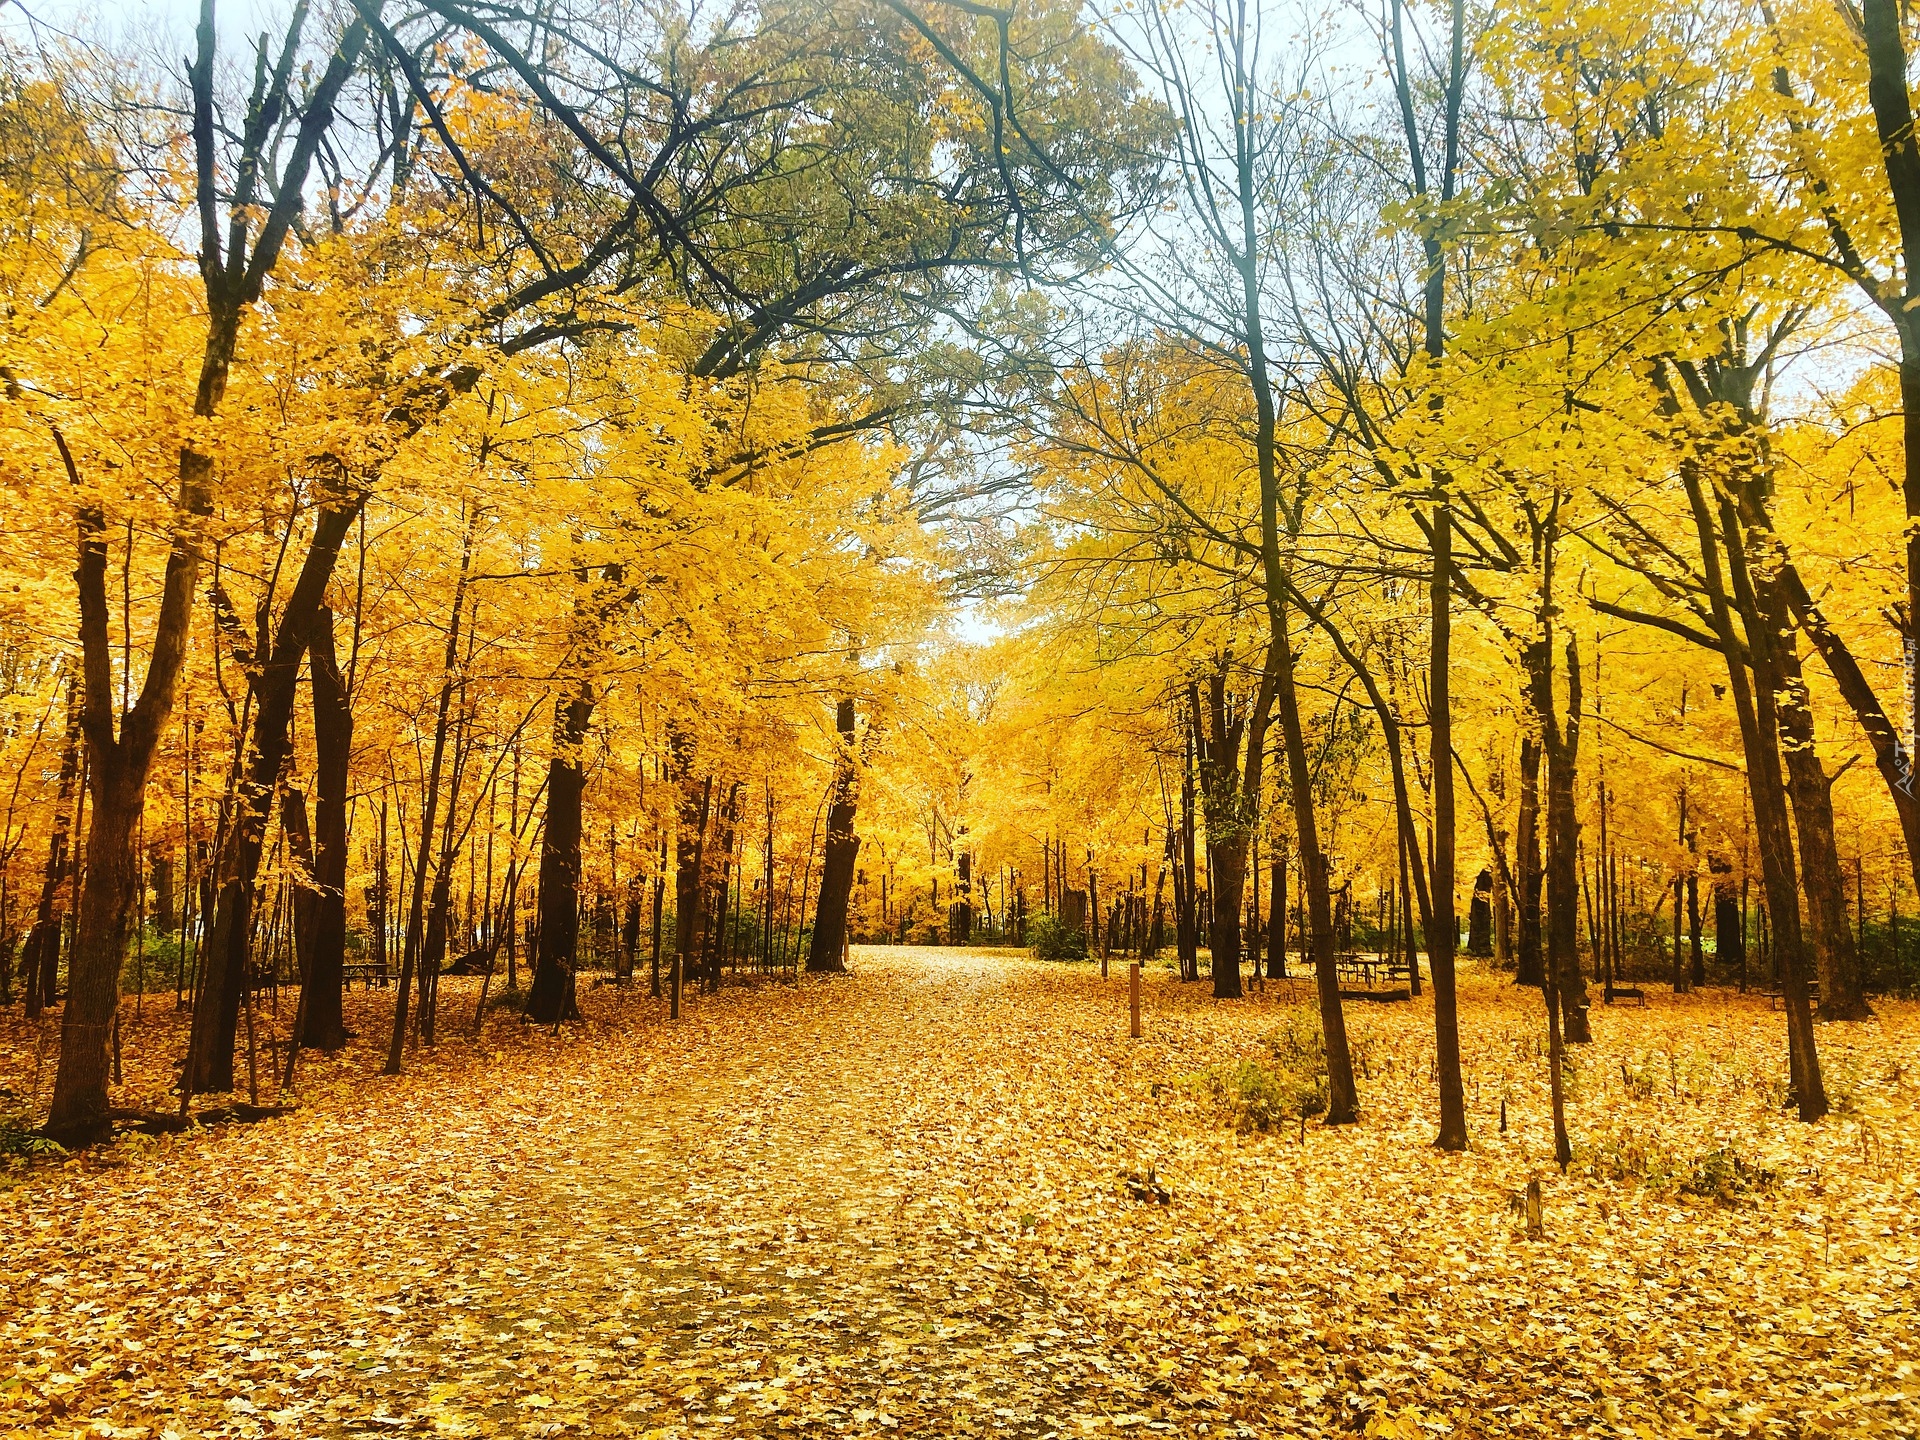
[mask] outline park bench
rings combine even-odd
[[[1785,1002],[1785,991],[1783,985],[1776,983],[1766,992],[1769,1000],[1769,1010],[1783,1009]],[[1808,998],[1810,1005],[1817,1007],[1820,1001],[1820,982],[1816,979],[1807,979],[1806,984]]]
[[[1647,1003],[1644,988],[1635,986],[1620,986],[1608,984],[1603,989],[1603,1003],[1610,1005],[1620,1001],[1633,1001],[1645,1009]]]
[[[346,963],[343,967],[343,980],[346,988],[350,988],[354,980],[358,979],[362,981],[367,989],[371,989],[376,981],[383,989],[388,983],[388,968],[383,961],[358,961]]]

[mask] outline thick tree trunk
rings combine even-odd
[[[557,708],[552,755],[549,765],[545,822],[538,877],[537,913],[538,937],[532,959],[533,972],[525,1012],[530,1019],[548,1025],[578,1018],[575,984],[579,921],[579,886],[582,856],[584,769],[581,753],[596,698],[584,679]]]
[[[827,828],[819,894],[806,965],[808,973],[845,972],[842,957],[846,933],[846,922],[860,840],[854,831],[859,783],[855,709],[852,698],[841,698],[836,707],[836,734],[838,746],[832,796],[827,817]]]
[[[266,660],[248,674],[255,711],[247,767],[231,804],[222,844],[213,869],[216,898],[191,1030],[189,1079],[191,1093],[217,1093],[233,1088],[233,1055],[237,1043],[250,912],[274,791],[289,755],[299,673],[339,551],[360,506],[359,496],[319,512],[302,567],[284,606]],[[224,593],[216,588],[216,603],[229,636],[239,633]],[[252,654],[242,648],[241,659],[253,662]]]
[[[1210,975],[1214,998],[1241,998],[1243,994],[1240,922],[1244,906],[1247,859],[1245,838],[1236,837],[1210,847],[1211,868],[1214,882],[1210,940]]]
[[[348,1038],[343,1019],[348,782],[354,722],[349,697],[337,662],[333,611],[323,606],[317,613],[310,644],[310,661],[314,743],[317,763],[314,848],[315,878],[320,890],[302,1022],[301,1046],[331,1051],[344,1047]]]

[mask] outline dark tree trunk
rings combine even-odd
[[[1732,966],[1745,976],[1745,935],[1738,892],[1732,881],[1730,863],[1717,857],[1710,857],[1709,865],[1712,891],[1716,963],[1723,967]]]
[[[292,935],[296,974],[300,977],[304,995],[309,988],[314,959],[320,899],[316,878],[315,852],[304,792],[288,786],[281,794],[282,827],[293,874],[292,907]]]
[[[354,722],[351,707],[336,656],[333,612],[323,605],[317,613],[310,643],[310,661],[314,743],[317,762],[314,849],[314,868],[319,894],[300,1041],[304,1047],[333,1051],[343,1047],[348,1039],[343,1016],[346,916],[347,818],[349,771]]]
[[[81,726],[81,690],[77,681],[70,681],[66,739],[61,760],[52,833],[34,918],[23,947],[21,965],[25,987],[25,1012],[28,1019],[37,1019],[46,1005],[51,1004],[55,995],[61,934],[66,918],[60,902],[69,867],[76,783],[79,773]]]
[[[710,993],[717,993],[721,985],[723,960],[727,950],[733,852],[739,805],[740,783],[736,781],[729,788],[728,796],[720,808],[718,832],[716,836],[719,859],[713,885],[712,923],[708,926],[704,947],[706,987]]]
[[[463,528],[463,541],[443,657],[442,679],[436,699],[432,749],[426,779],[419,841],[412,873],[400,969],[395,988],[395,1006],[384,1073],[395,1075],[402,1073],[411,987],[421,960],[425,890],[441,796],[441,786],[452,703],[457,681],[457,665],[472,553],[473,528],[470,516]]]
[[[546,813],[538,879],[537,914],[538,937],[532,958],[532,974],[525,1013],[536,1022],[551,1025],[579,1017],[575,986],[579,921],[579,886],[582,860],[584,765],[581,753],[596,700],[591,686],[584,678],[557,708],[547,785]]]
[[[1786,979],[1790,1073],[1801,1119],[1811,1121],[1826,1115],[1828,1107],[1814,1043],[1811,1006],[1806,992],[1798,894],[1779,753],[1774,697],[1777,687],[1768,635],[1758,621],[1737,525],[1715,523],[1697,462],[1685,459],[1679,468],[1694,517],[1713,622],[1725,658],[1747,763],[1748,787],[1777,954],[1783,962]],[[1744,648],[1735,634],[1726,578],[1731,578],[1747,634]],[[1720,556],[1723,541],[1727,547],[1727,566],[1723,573]]]
[[[1357,1092],[1341,1002],[1328,879],[1313,803],[1312,775],[1295,685],[1293,660],[1287,632],[1284,582],[1277,587],[1271,578],[1277,566],[1269,564],[1268,599],[1273,636],[1269,656],[1276,679],[1274,701],[1281,723],[1294,811],[1295,835],[1309,920],[1308,928],[1316,979],[1321,1024],[1329,1072],[1329,1103],[1325,1121],[1327,1125],[1358,1123]]]
[[[1515,837],[1516,861],[1516,984],[1538,986],[1544,983],[1542,909],[1543,877],[1539,823],[1540,813],[1539,782],[1542,748],[1535,733],[1522,737],[1520,749],[1520,795]],[[1523,659],[1530,677],[1540,663],[1536,646],[1529,646]],[[1535,688],[1529,679],[1528,694]],[[1538,725],[1537,711],[1532,724]]]
[[[1696,987],[1703,986],[1706,982],[1702,936],[1702,923],[1697,873],[1689,873],[1686,882],[1686,894],[1690,951],[1691,983]]]
[[[1776,701],[1800,862],[1800,874],[1813,936],[1821,992],[1818,1010],[1821,1019],[1854,1021],[1870,1018],[1846,897],[1846,885],[1838,856],[1829,780],[1816,751],[1812,710],[1797,651],[1797,633],[1788,627],[1785,602],[1776,585],[1757,576],[1756,597],[1771,632],[1775,664],[1782,686]]]
[[[1243,993],[1241,970],[1241,928],[1250,839],[1257,816],[1266,728],[1275,686],[1272,661],[1263,666],[1258,691],[1251,705],[1230,703],[1228,688],[1231,657],[1222,657],[1209,677],[1204,698],[1196,685],[1189,687],[1189,704],[1194,720],[1194,748],[1198,763],[1199,791],[1206,824],[1211,885],[1210,966],[1214,998],[1240,998]]]
[[[956,858],[956,900],[950,927],[953,944],[965,946],[972,943],[973,914],[972,899],[972,853],[963,850]]]
[[[233,1089],[233,1058],[237,1039],[253,892],[275,788],[290,752],[299,673],[338,554],[361,503],[356,497],[319,512],[302,568],[287,599],[266,660],[248,673],[254,716],[247,767],[232,803],[213,874],[217,897],[207,940],[191,1032],[190,1093],[215,1093]],[[240,631],[224,593],[216,589],[216,609],[230,638]],[[236,641],[243,661],[255,658]]]
[[[1429,968],[1433,983],[1439,1111],[1438,1149],[1464,1151],[1468,1143],[1458,1029],[1455,954],[1458,939],[1455,912],[1455,820],[1450,691],[1450,599],[1452,584],[1451,509],[1443,498],[1435,505],[1432,528],[1431,637],[1429,672],[1433,830],[1430,886],[1431,921],[1428,932]]]
[[[815,921],[805,967],[809,973],[844,972],[843,955],[848,909],[860,840],[854,832],[859,782],[854,701],[843,697],[836,706],[836,732],[838,748]]]
[[[156,847],[151,852],[150,872],[155,901],[152,923],[159,934],[168,935],[175,933],[179,927],[174,889],[175,885],[173,857],[169,851]]]
[[[676,945],[672,980],[673,1012],[677,1016],[683,987],[699,952],[698,948],[705,927],[703,874],[706,830],[709,822],[712,785],[711,775],[696,785],[684,762],[688,752],[683,749],[678,769],[679,799],[676,845]]]
[[[1283,850],[1271,863],[1270,896],[1270,908],[1267,927],[1267,976],[1271,979],[1287,979],[1286,956],[1286,923],[1285,916],[1287,900],[1286,870],[1287,859]]]
[[[1578,958],[1579,881],[1578,872],[1579,825],[1575,800],[1581,709],[1581,680],[1577,642],[1570,637],[1566,646],[1567,710],[1564,725],[1551,713],[1544,739],[1547,764],[1547,856],[1546,873],[1547,971],[1552,977],[1552,995],[1557,999],[1563,1036],[1568,1042],[1590,1042],[1584,981]]]
[[[1175,879],[1176,929],[1179,969],[1183,981],[1198,980],[1198,926],[1196,832],[1193,735],[1190,728],[1183,726],[1183,761],[1180,826]]]

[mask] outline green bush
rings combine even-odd
[[[1211,1096],[1241,1133],[1272,1130],[1285,1123],[1326,1112],[1329,1101],[1329,1074],[1323,1035],[1315,1017],[1305,1010],[1290,1012],[1266,1040],[1267,1059],[1245,1059],[1230,1067],[1217,1067],[1201,1077]],[[1349,1050],[1357,1073],[1365,1071],[1369,1048],[1365,1039],[1349,1035]]]
[[[1328,1102],[1328,1086],[1324,1068],[1317,1074],[1307,1074],[1247,1059],[1230,1068],[1217,1068],[1206,1073],[1205,1081],[1215,1101],[1226,1111],[1237,1132],[1271,1131],[1290,1121],[1325,1112]]]
[[[0,1157],[30,1159],[63,1155],[67,1152],[56,1142],[33,1131],[29,1117],[23,1116],[0,1116]]]
[[[1028,927],[1029,949],[1035,958],[1045,961],[1085,961],[1088,957],[1088,938],[1081,928],[1068,926],[1059,916],[1044,913],[1029,920]]]
[[[1680,1178],[1679,1187],[1683,1193],[1713,1199],[1722,1204],[1731,1205],[1772,1188],[1777,1178],[1773,1172],[1747,1160],[1731,1147],[1722,1147],[1707,1152],[1691,1161],[1686,1174]]]

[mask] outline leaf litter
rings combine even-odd
[[[1127,1040],[1124,979],[976,951],[857,949],[854,976],[696,997],[677,1026],[643,993],[590,991],[587,1023],[556,1036],[495,1015],[481,1042],[446,1038],[397,1079],[379,1078],[369,1042],[303,1062],[302,1109],[281,1120],[118,1145],[61,1163],[13,1161],[2,1191],[0,1433],[163,1437],[305,1435],[1060,1435],[1864,1436],[1920,1434],[1911,1076],[1920,1076],[1920,1006],[1883,1001],[1877,1021],[1820,1031],[1843,1114],[1803,1127],[1780,1109],[1779,1021],[1761,998],[1710,994],[1601,1013],[1570,1077],[1577,1160],[1564,1178],[1552,1167],[1536,997],[1482,974],[1462,980],[1472,1152],[1434,1153],[1431,1011],[1417,1002],[1356,1015],[1364,1123],[1243,1132],[1205,1077],[1258,1061],[1312,1016],[1301,981],[1225,1004],[1158,972],[1148,977],[1146,1037]],[[128,1075],[161,1103],[169,1031],[156,1025]],[[1546,1239],[1528,1241],[1517,1200],[1531,1177],[1544,1183]],[[0,1061],[21,1077],[33,1037],[10,1018]],[[390,996],[353,996],[368,1036]]]

